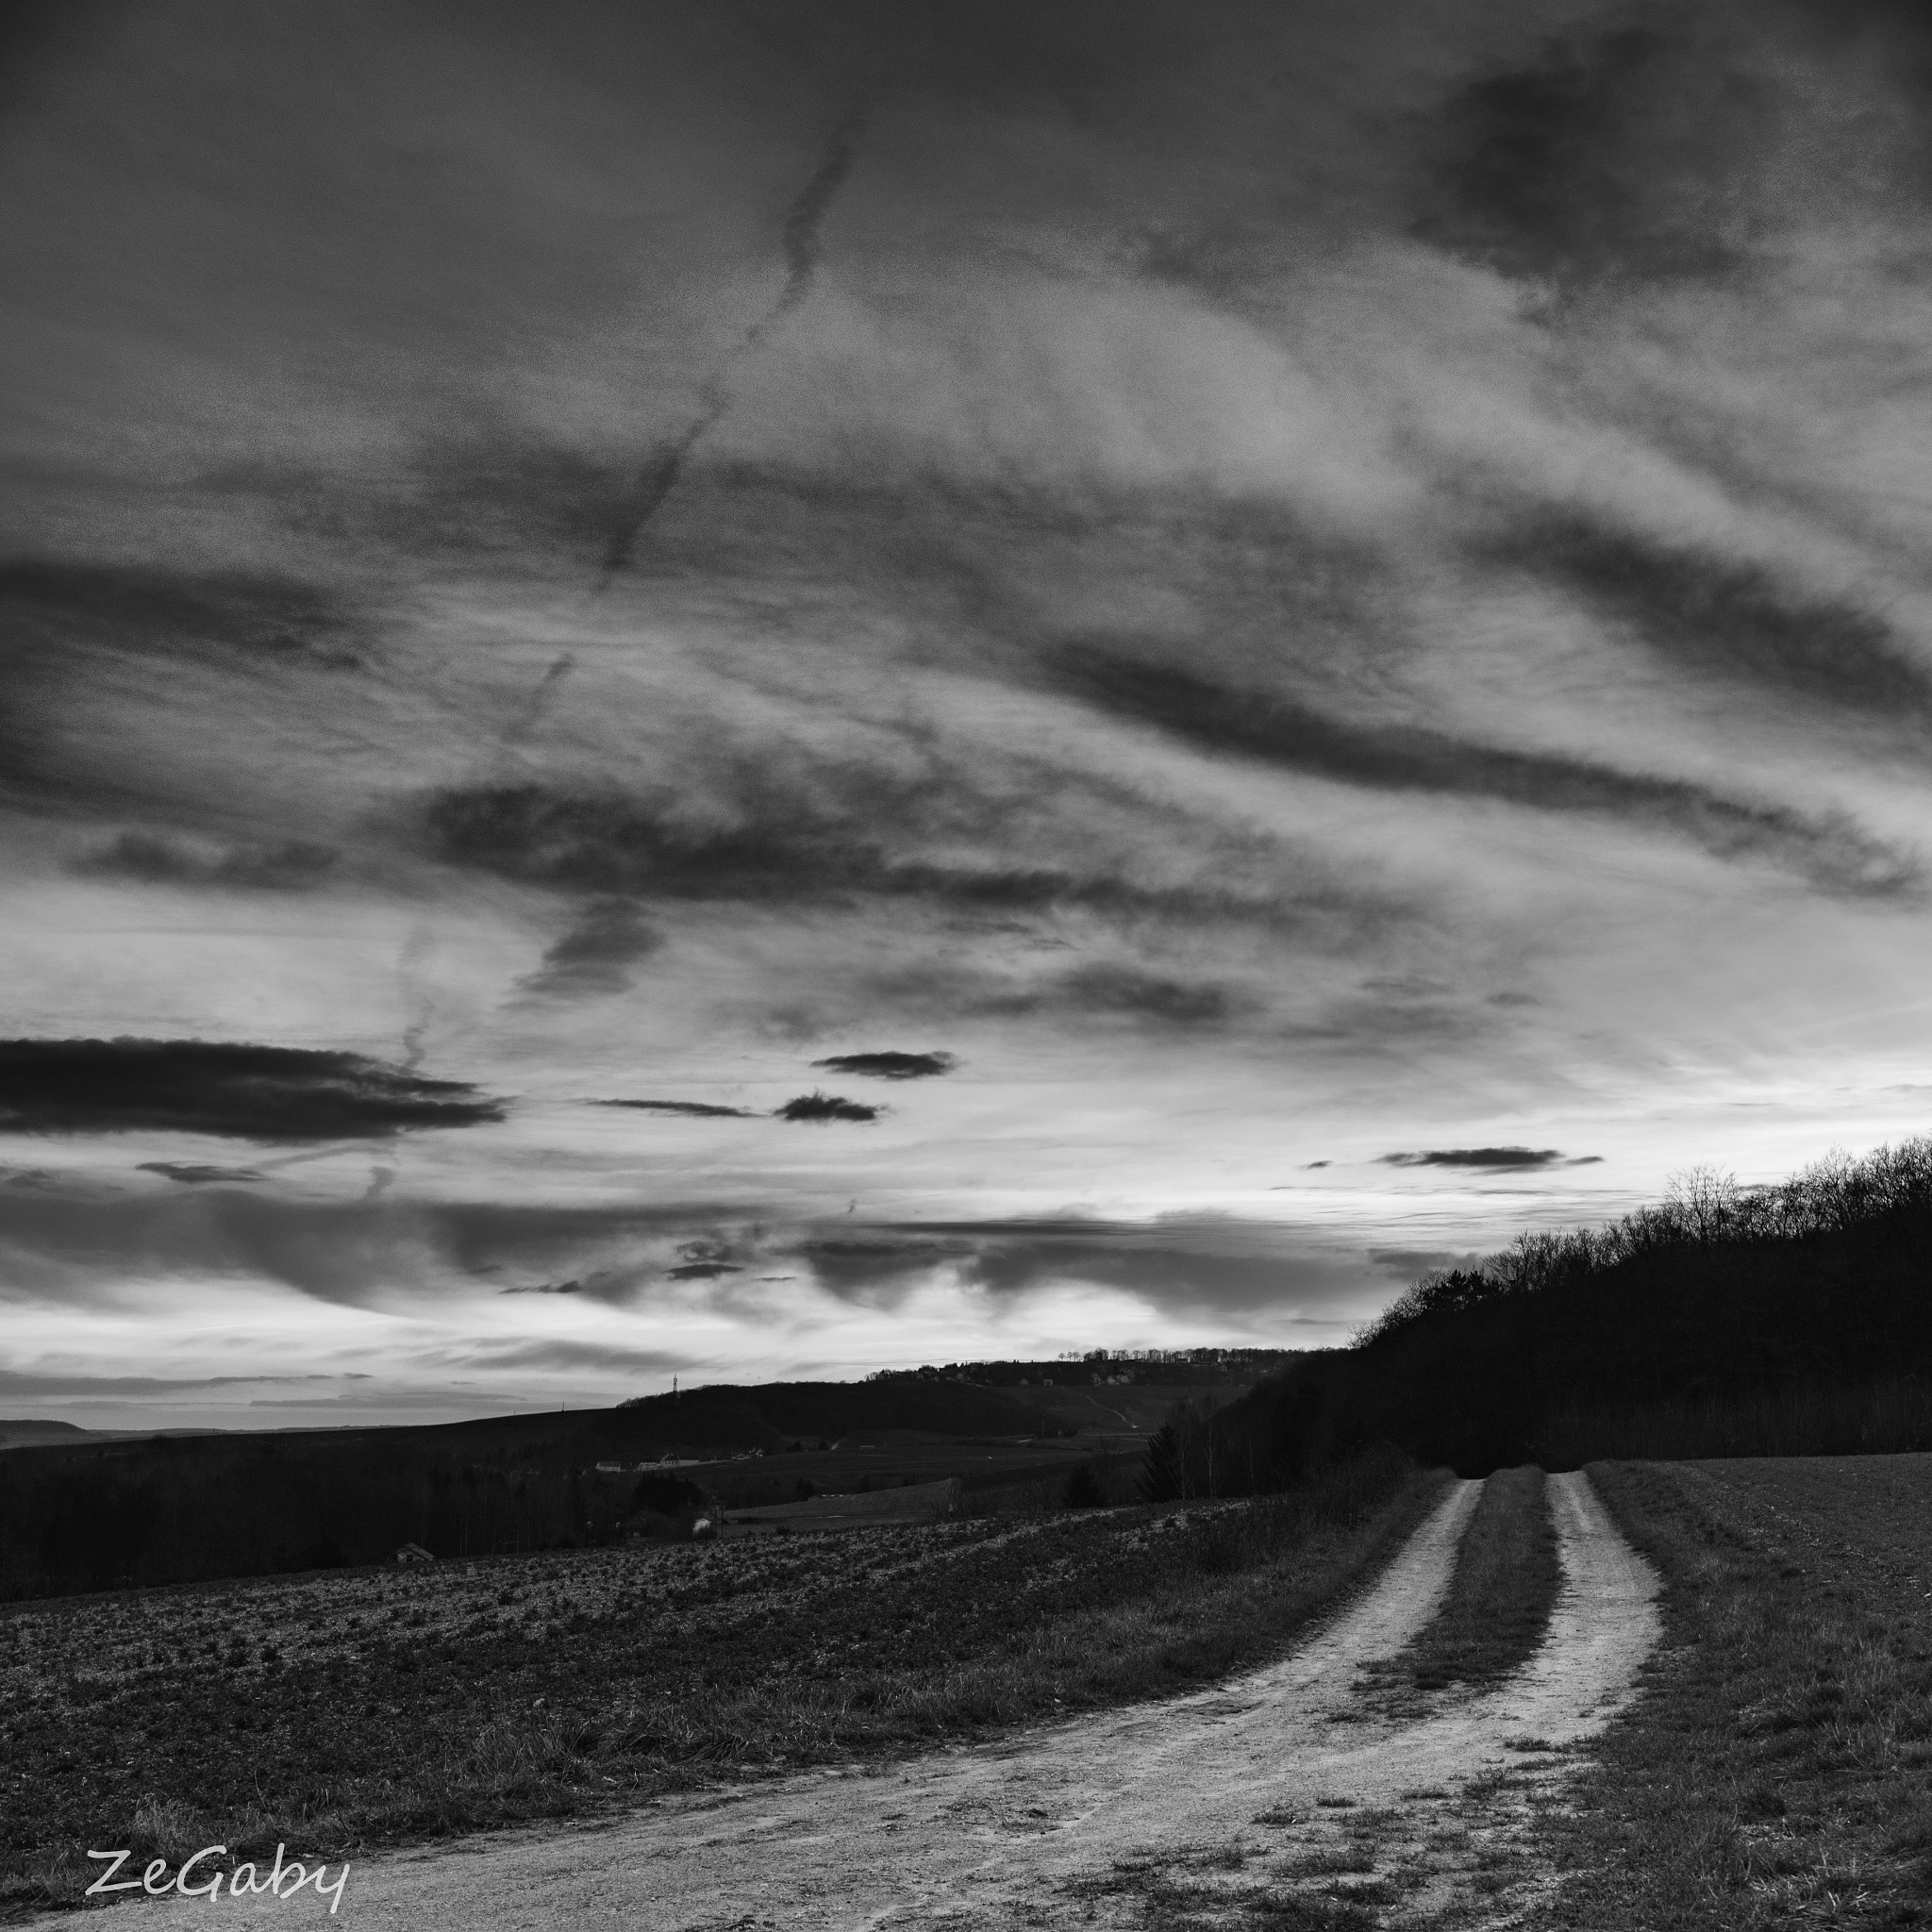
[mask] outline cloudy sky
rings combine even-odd
[[[1618,1213],[1697,1161],[1756,1179],[1921,1128],[1932,1091],[1927,726],[1932,726],[1932,35],[1905,0],[1707,0],[1652,8],[1552,0],[963,0],[75,5],[20,12],[0,97],[5,530],[0,550],[0,1411],[116,1425],[427,1418],[742,1378],[1104,1345],[1339,1342],[1425,1267],[1538,1226]]]

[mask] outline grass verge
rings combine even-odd
[[[662,1545],[137,1592],[14,1607],[0,1616],[0,1906],[72,1903],[94,1874],[86,1849],[132,1847],[136,1864],[223,1842],[237,1858],[275,1849],[341,1857],[374,1846],[609,1807],[693,1784],[905,1751],[1078,1709],[1168,1694],[1267,1660],[1398,1548],[1434,1502],[1441,1484],[1390,1451],[1343,1465],[1288,1495],[1202,1506],[1076,1512],[1020,1524],[986,1521],[705,1545]]]
[[[1526,1664],[1543,1640],[1562,1578],[1542,1470],[1527,1466],[1497,1472],[1488,1478],[1460,1544],[1448,1592],[1435,1616],[1401,1653],[1368,1667],[1360,1690],[1371,1707],[1406,1708],[1422,1694],[1459,1685],[1487,1686]]]
[[[1932,1925],[1932,1455],[1674,1464],[1595,1463],[1588,1472],[1625,1533],[1661,1571],[1664,1642],[1647,1671],[1647,1695],[1604,1736],[1569,1811],[1547,1814],[1538,1828],[1543,1850],[1567,1875],[1538,1922],[1583,1932],[1751,1931],[1805,1924],[1872,1928]]]

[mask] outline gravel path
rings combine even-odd
[[[1331,1896],[1370,1879],[1408,1916],[1455,1900],[1474,1872],[1497,1869],[1496,1837],[1519,1830],[1528,1806],[1560,1790],[1574,1744],[1600,1727],[1626,1696],[1657,1631],[1653,1574],[1622,1540],[1584,1475],[1550,1479],[1566,1583],[1544,1646],[1522,1674],[1490,1694],[1441,1700],[1419,1721],[1378,1719],[1353,1699],[1357,1666],[1401,1648],[1440,1602],[1480,1483],[1457,1483],[1375,1584],[1285,1661],[1210,1691],[1030,1730],[995,1745],[955,1748],[869,1774],[818,1774],[684,1796],[596,1826],[502,1834],[375,1859],[351,1870],[337,1920],[372,1932],[411,1932],[439,1924],[488,1929],[621,1926],[651,1932],[875,1932],[1139,1925],[1150,1893],[1211,1905],[1352,1868],[1358,1879],[1319,1881]],[[327,1907],[306,1891],[287,1900],[130,1901],[127,1909],[186,1927],[312,1921]]]

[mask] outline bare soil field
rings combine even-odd
[[[174,1860],[212,1841],[271,1853],[281,1839],[334,1856],[537,1818],[598,1812],[727,1777],[754,1780],[982,1735],[1047,1714],[1170,1694],[1271,1657],[1408,1534],[1440,1485],[1391,1457],[1340,1473],[1303,1493],[1245,1503],[1072,1512],[1018,1522],[985,1519],[719,1544],[663,1544],[176,1588],[11,1606],[0,1612],[0,1840],[8,1895],[19,1905],[72,1900],[94,1875],[80,1853],[110,1844]]]
[[[1456,1484],[1373,1583],[1287,1658],[1230,1684],[880,1767],[690,1790],[588,1830],[514,1834],[374,1861],[349,1878],[343,1914],[373,1929],[448,1923],[504,1928],[616,1922],[669,1932],[723,1932],[723,1928],[1130,1927],[1229,1924],[1367,1927],[1386,1919],[1468,1923],[1473,1900],[1491,1917],[1532,1901],[1487,1884],[1495,1841],[1521,1839],[1533,1802],[1551,1802],[1574,1769],[1569,1752],[1601,1729],[1627,1696],[1656,1628],[1651,1572],[1618,1536],[1586,1479],[1573,1474],[1550,1486],[1566,1587],[1528,1670],[1486,1695],[1444,1697],[1419,1722],[1383,1718],[1357,1695],[1358,1669],[1401,1648],[1427,1625],[1443,1598],[1480,1484]],[[169,1903],[170,1924],[212,1925],[323,1909],[304,1893],[302,1906],[268,1900]]]

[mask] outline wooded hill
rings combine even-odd
[[[1836,1454],[1932,1448],[1932,1140],[1915,1140],[1857,1160],[1839,1157],[1775,1186],[1747,1191],[1707,1169],[1681,1178],[1663,1202],[1598,1229],[1525,1236],[1475,1269],[1426,1274],[1350,1349],[1307,1357],[1210,1420],[1181,1410],[1156,1445],[1156,1489],[1175,1495],[1274,1487],[1337,1454],[1381,1440],[1471,1475],[1528,1461],[1561,1470],[1598,1457]]]
[[[797,1382],[745,1386],[721,1384],[685,1392],[637,1398],[609,1412],[597,1423],[598,1441],[614,1453],[680,1445],[773,1451],[793,1441],[837,1441],[856,1432],[904,1429],[964,1436],[1055,1433],[1054,1408],[1019,1388],[978,1387],[949,1379],[897,1376],[853,1383]]]

